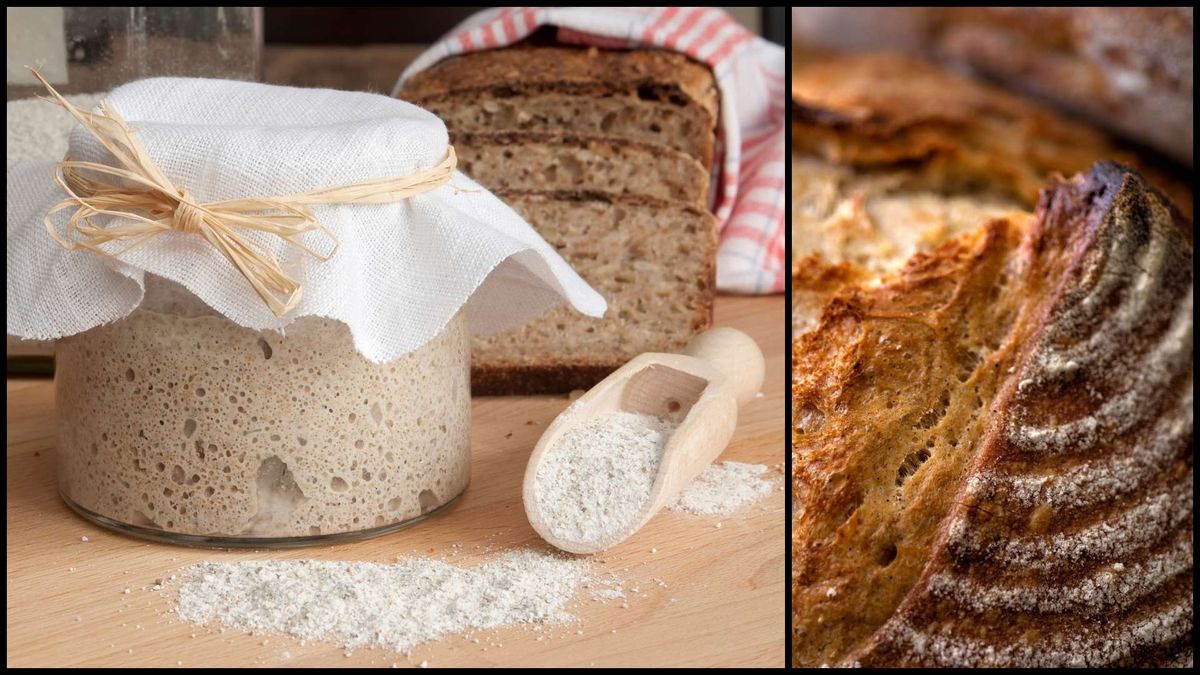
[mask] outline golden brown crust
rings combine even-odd
[[[1049,186],[1033,224],[1001,219],[915,260],[877,289],[845,289],[827,306],[818,329],[800,338],[794,350],[795,583],[793,587],[796,664],[846,663],[923,666],[1153,665],[1190,661],[1192,568],[1191,246],[1182,234],[1189,229],[1134,172],[1103,162],[1087,175]]]
[[[1022,339],[1020,314],[1026,289],[1019,279],[998,283],[1009,275],[1026,222],[1002,218],[927,255],[917,255],[896,277],[876,288],[847,287],[826,305],[818,327],[798,340],[794,348],[794,499],[799,511],[794,521],[794,600],[797,664],[835,663],[846,651],[866,638],[890,617],[919,575],[930,553],[937,522],[944,518],[973,446],[961,441],[981,433],[980,401],[992,396],[1013,360],[1013,345]]]
[[[1019,366],[991,407],[988,428],[948,517],[942,522],[931,561],[897,613],[848,659],[867,665],[1119,666],[1171,664],[1190,641],[1192,616],[1192,253],[1168,207],[1135,174],[1113,164],[1100,164],[1089,174],[1053,184],[1043,195],[1036,225],[1023,247],[1030,255],[1028,275],[1051,280],[1053,304],[1038,312],[1036,332],[1023,346]]]
[[[712,73],[706,66],[677,52],[651,49],[621,50],[575,47],[518,45],[513,47],[475,52],[446,59],[415,75],[404,86],[404,96],[415,101],[456,92],[504,88],[515,94],[550,89],[588,88],[603,87],[607,91],[627,93],[640,98],[674,103],[678,105],[697,105],[705,110],[714,125],[718,115],[717,90]]]
[[[1086,171],[1095,161],[1112,158],[1141,168],[1190,216],[1192,191],[1113,144],[1107,136],[1089,126],[1067,120],[1047,108],[988,85],[953,74],[914,58],[889,54],[810,56],[793,72],[793,146],[796,152],[815,155],[833,162],[864,168],[911,165],[932,184],[951,191],[983,189],[1007,193],[1032,206],[1042,185],[1054,173],[1066,175]]]

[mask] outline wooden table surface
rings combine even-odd
[[[198,549],[149,543],[100,528],[73,514],[56,496],[54,477],[54,399],[50,379],[9,378],[7,408],[7,665],[12,666],[364,666],[397,665],[462,666],[783,665],[785,658],[785,511],[782,491],[716,526],[716,520],[664,510],[633,538],[593,559],[595,571],[620,575],[626,591],[641,588],[627,603],[593,601],[582,591],[569,608],[580,621],[538,632],[520,626],[475,633],[479,644],[456,635],[412,648],[411,657],[380,649],[361,649],[348,656],[335,643],[300,643],[283,635],[257,636],[193,626],[170,616],[170,591],[148,590],[154,582],[196,562],[311,558],[331,560],[393,561],[397,556],[433,556],[469,567],[513,547],[549,548],[528,525],[522,509],[520,486],[526,460],[539,435],[568,402],[566,397],[480,397],[473,402],[473,481],[456,505],[425,523],[368,541],[309,549],[248,551]],[[766,354],[767,374],[763,397],[742,408],[737,433],[721,459],[768,464],[781,479],[785,444],[785,302],[781,296],[758,298],[722,296],[716,305],[716,325],[734,326],[754,335]]]

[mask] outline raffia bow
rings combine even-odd
[[[119,166],[71,160],[69,155],[55,166],[55,181],[69,196],[49,209],[43,221],[51,237],[67,250],[85,248],[104,256],[116,257],[155,236],[170,231],[200,235],[227,258],[246,279],[275,315],[281,316],[293,309],[302,297],[302,284],[285,274],[271,251],[245,237],[246,231],[267,233],[278,237],[322,262],[334,255],[339,242],[308,208],[314,204],[358,204],[395,202],[435,189],[448,181],[456,168],[456,154],[451,146],[445,159],[433,168],[409,175],[377,179],[293,195],[199,203],[161,172],[126,122],[102,100],[99,113],[80,110],[65,99],[34,69],[29,69],[54,98],[39,97],[64,108],[112,154]],[[332,249],[325,255],[295,239],[301,234],[318,229],[334,243]],[[63,234],[58,231],[50,219],[55,213],[75,206]],[[99,247],[110,241],[128,241],[131,245],[113,255]],[[119,217],[106,227],[95,226],[89,218],[100,214]]]

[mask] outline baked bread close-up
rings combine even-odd
[[[803,278],[830,276],[823,266],[846,264],[859,276],[894,272],[910,257],[978,227],[985,220],[1016,209],[1031,210],[1045,181],[1055,174],[1068,175],[1087,170],[1096,160],[1113,159],[1137,168],[1190,218],[1192,206],[1190,185],[1159,164],[1139,156],[1099,130],[999,88],[958,75],[927,62],[895,54],[804,54],[798,59],[793,72],[792,234],[794,271],[797,278],[793,319],[796,326],[811,326],[827,294],[805,301],[812,288]]]
[[[675,352],[712,324],[717,226],[707,207],[719,109],[714,75],[707,67],[678,53],[649,49],[622,50],[525,44],[451,57],[410,78],[398,95],[426,108],[445,120],[460,158],[460,169],[498,195],[523,216],[609,303],[604,319],[591,319],[566,310],[553,311],[507,334],[474,337],[472,356],[473,391],[478,394],[562,393],[589,387],[641,352]]]
[[[1136,139],[1189,166],[1193,164],[1193,7],[991,7],[987,8],[945,8],[934,24],[930,44],[937,55],[1025,92],[1060,104],[1101,124]]]
[[[890,50],[937,60],[957,69],[970,71],[1030,96],[1052,104],[1153,149],[1189,167],[1193,165],[1193,7],[1131,7],[799,7],[793,9],[793,40],[810,48],[842,50]]]
[[[793,78],[793,664],[800,666],[1119,666],[1192,665],[1192,277],[1191,194],[1182,180],[1099,131],[1037,104],[905,56],[815,56],[797,63]]]

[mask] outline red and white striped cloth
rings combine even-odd
[[[532,8],[506,7],[479,12],[462,23],[423,53],[404,71],[393,93],[399,90],[407,78],[447,57],[472,51],[505,46],[523,39],[542,25],[557,26],[559,41],[608,47],[654,46],[681,52],[712,67],[721,95],[721,124],[718,140],[713,208],[722,233],[717,259],[717,285],[721,290],[745,293],[783,292],[786,275],[785,254],[786,208],[785,159],[786,102],[784,50],[746,30],[718,8]]]

